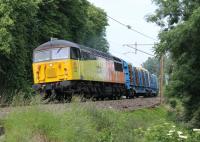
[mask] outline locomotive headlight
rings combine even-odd
[[[50,64],[48,65],[51,67],[54,65]]]

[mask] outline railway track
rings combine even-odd
[[[160,104],[160,98],[158,97],[152,97],[148,98],[138,97],[140,98],[130,99],[114,100],[103,101],[91,102],[91,104],[97,106],[95,107],[106,109],[106,108],[119,110],[123,110],[128,111],[135,110],[143,108],[147,108],[154,107]]]
[[[159,105],[160,103],[160,98],[158,97],[152,97],[148,98],[138,97],[140,98],[130,99],[112,100],[98,101],[92,102],[94,101],[80,102],[81,103],[77,102],[76,104],[84,106],[93,106],[102,109],[111,109],[123,111],[131,111],[144,108],[152,108]],[[40,107],[45,109],[57,111],[66,111],[66,109],[71,107],[74,104],[72,103],[65,103],[63,104],[45,104],[40,105]],[[0,119],[2,119],[4,118],[12,111],[19,108],[25,108],[30,106],[24,106],[22,107],[8,107],[0,108]]]

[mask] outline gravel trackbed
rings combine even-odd
[[[160,104],[160,98],[158,97],[154,97],[148,98],[138,97],[140,98],[130,99],[112,100],[99,101],[93,102],[92,101],[80,103],[80,104],[84,106],[85,105],[90,105],[95,106],[98,108],[109,109],[113,109],[123,111],[130,111],[139,109],[144,108],[151,108],[156,106]],[[71,103],[67,103],[63,104],[50,104],[40,105],[40,106],[48,109],[51,110],[52,108],[60,110],[65,110],[65,109],[70,107]],[[20,107],[3,107],[5,108],[0,108],[0,119],[2,119],[11,111],[17,108],[22,108]],[[27,106],[22,107],[23,108]]]

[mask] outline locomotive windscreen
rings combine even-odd
[[[39,62],[51,60],[63,59],[67,59],[70,58],[70,48],[68,47],[66,48],[55,48],[43,50],[34,51],[33,57],[33,61],[35,62]]]

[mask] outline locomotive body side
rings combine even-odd
[[[115,83],[124,84],[124,76],[122,66],[122,62],[116,62],[111,56],[107,56],[107,57],[99,55],[98,52],[95,53],[85,49],[82,49],[81,53],[82,55],[81,62],[80,60],[81,66],[81,80],[90,81],[106,82],[111,83]]]
[[[34,50],[33,59],[33,65],[34,86],[35,90],[44,90],[47,96],[52,96],[53,93],[55,93],[58,99],[71,97],[74,94],[89,95],[91,97],[103,98],[108,96],[112,98],[122,96],[125,92],[125,85],[123,69],[123,64],[122,60],[109,54],[98,51],[94,49],[88,48],[68,41],[62,40],[55,40],[43,44]]]
[[[40,84],[57,82],[67,80],[76,80],[93,81],[100,82],[119,83],[124,84],[124,76],[123,71],[122,62],[113,60],[113,57],[111,56],[106,57],[98,55],[98,52],[95,54],[85,48],[83,50],[78,47],[69,47],[70,45],[67,47],[63,45],[62,46],[62,47],[55,44],[53,48],[46,46],[45,45],[46,49],[41,49],[37,50],[37,48],[34,52],[34,60],[33,67],[34,83],[36,84]],[[47,53],[50,56],[48,57]],[[49,46],[51,46],[50,43]]]

